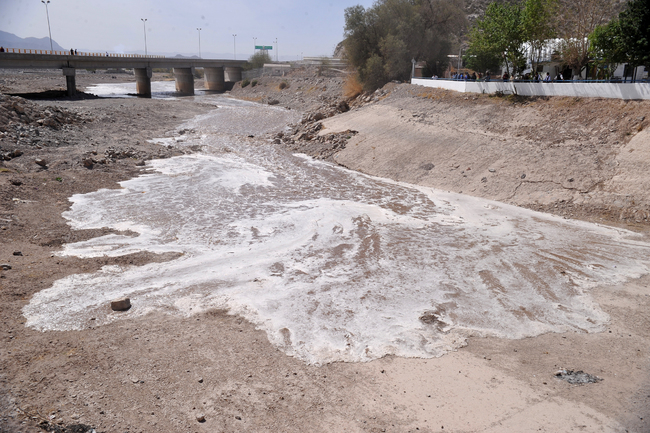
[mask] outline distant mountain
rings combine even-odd
[[[27,37],[29,38],[21,38],[8,32],[0,31],[0,46],[7,48],[35,49],[42,50],[50,50],[50,42],[49,37],[41,38]],[[65,51],[66,49],[62,47],[53,40],[52,44],[54,51]]]

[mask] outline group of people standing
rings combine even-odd
[[[479,72],[478,76],[474,71],[471,76],[469,73],[455,73],[452,75],[452,79],[455,80],[461,80],[468,81],[472,80],[473,81],[479,80],[481,79],[481,75]]]
[[[491,81],[491,75],[489,71],[484,74],[474,72],[470,75],[467,71],[466,73],[458,72],[452,74],[451,78],[452,80],[471,81]],[[564,78],[561,72],[557,74],[555,78],[552,77],[548,71],[545,76],[541,73],[537,73],[532,76],[528,73],[523,77],[523,81],[545,82],[564,81]],[[500,78],[505,82],[509,81],[512,77],[506,71]],[[435,75],[431,78],[438,79],[438,75]]]

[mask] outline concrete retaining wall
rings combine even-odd
[[[569,81],[546,83],[489,81],[491,82],[459,81],[424,78],[412,78],[410,83],[428,87],[448,89],[464,93],[495,93],[499,91],[508,94],[514,94],[528,96],[564,96],[587,97],[614,98],[627,100],[632,99],[650,99],[650,83],[631,83],[573,82]]]

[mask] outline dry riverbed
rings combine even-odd
[[[605,333],[546,334],[532,339],[510,340],[472,336],[465,347],[436,359],[383,358],[369,363],[335,363],[313,367],[283,354],[249,323],[218,309],[187,318],[158,314],[72,332],[39,332],[25,327],[21,311],[32,295],[67,275],[92,272],[107,264],[127,265],[169,260],[174,257],[144,253],[117,258],[80,259],[53,255],[63,244],[96,236],[104,231],[72,231],[61,216],[73,194],[118,187],[117,182],[141,174],[144,160],[177,156],[188,150],[151,144],[150,138],[179,136],[175,128],[184,120],[213,109],[199,100],[97,99],[29,101],[6,94],[49,90],[66,84],[60,74],[5,74],[0,75],[0,254],[0,315],[0,432],[87,431],[92,427],[98,432],[331,431],[373,432],[642,431],[649,430],[650,360],[650,280],[649,276],[614,287],[598,287],[591,294],[611,319]],[[392,84],[376,93],[348,101],[340,93],[345,78],[319,77],[306,72],[293,77],[260,79],[256,88],[235,86],[232,96],[283,106],[305,114],[291,132],[262,138],[370,174],[498,200],[538,210],[648,232],[650,143],[647,102],[561,99],[510,99],[455,94]],[[126,75],[90,74],[78,76],[79,87],[102,81],[133,80]],[[557,372],[581,370],[601,380],[574,385]]]

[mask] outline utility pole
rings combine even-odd
[[[199,42],[199,58],[203,58],[201,56],[201,42],[200,31],[202,30],[201,28],[197,28],[198,32]]]
[[[254,53],[255,55],[255,50],[257,45],[256,44],[256,39],[258,38],[254,37],[253,36],[254,44]]]
[[[238,35],[234,34],[233,33],[233,37],[234,53],[234,60],[236,60],[236,36]]]
[[[147,48],[146,31],[146,23],[147,19],[142,19],[141,17],[141,20],[143,23],[144,38],[145,48],[145,56],[147,56]]]
[[[48,29],[50,42],[51,50],[51,54],[53,54],[53,46],[51,34],[51,30],[49,16],[49,12],[48,5],[50,2],[50,0],[41,0],[42,3],[45,4],[46,8],[46,12],[48,25]]]
[[[277,59],[279,59],[278,50],[278,38],[275,39],[276,51],[276,64],[279,60]]]

